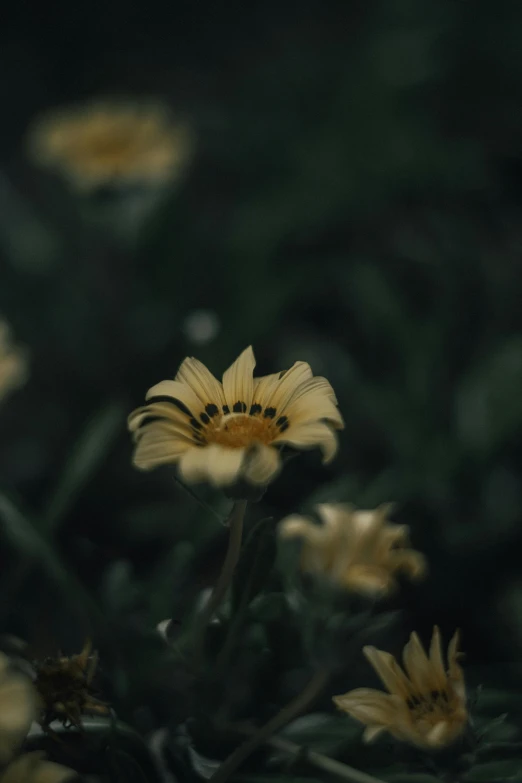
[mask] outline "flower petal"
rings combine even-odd
[[[406,676],[392,654],[379,650],[372,646],[364,646],[363,653],[385,686],[391,694],[399,696],[405,700],[409,698],[411,692],[411,688]]]
[[[188,450],[196,449],[200,450],[205,447],[197,447],[192,439],[177,431],[170,431],[164,426],[152,425],[138,432],[138,438],[133,458],[134,465],[140,470],[149,470],[159,465],[177,462],[180,456]]]
[[[329,425],[321,422],[310,422],[305,424],[290,425],[289,429],[279,435],[274,439],[273,443],[284,443],[297,448],[306,449],[316,447],[320,447],[323,452],[323,462],[328,463],[333,459],[337,451],[338,445],[336,434]]]
[[[348,568],[346,572],[338,575],[338,581],[343,583],[345,587],[353,591],[373,596],[381,596],[391,593],[396,587],[396,583],[390,571],[376,565],[362,564],[354,564]]]
[[[281,460],[277,449],[258,442],[249,453],[244,469],[244,476],[246,480],[258,485],[264,485],[271,481],[279,471],[281,467]]]
[[[196,395],[200,402],[203,411],[208,404],[213,404],[221,407],[225,402],[222,385],[214,376],[202,362],[193,357],[187,357],[182,363],[176,376],[175,381],[188,385]]]
[[[431,690],[437,687],[437,681],[434,675],[434,671],[427,657],[426,653],[417,633],[413,632],[410,636],[410,639],[403,649],[403,663],[409,678],[418,692],[424,694],[429,694]]]
[[[146,395],[146,400],[150,402],[157,398],[161,400],[168,398],[172,400],[172,404],[190,418],[198,415],[202,406],[201,400],[190,386],[177,380],[166,380],[157,384],[149,389]]]
[[[239,478],[246,454],[246,450],[242,448],[230,449],[214,444],[208,446],[196,447],[186,451],[179,461],[179,468],[182,476],[186,481],[196,483],[202,481],[207,481],[217,487],[233,484]]]
[[[223,387],[226,403],[229,407],[231,412],[248,412],[252,404],[254,387],[253,372],[255,365],[255,357],[251,346],[245,349],[231,366],[223,375]]]
[[[313,378],[312,371],[308,363],[304,362],[298,361],[289,369],[284,374],[280,374],[280,381],[270,387],[271,392],[270,398],[266,400],[266,405],[276,408],[277,414],[280,415],[286,412],[286,409],[290,401],[294,396],[301,385],[306,381]]]

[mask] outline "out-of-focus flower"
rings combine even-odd
[[[0,652],[0,764],[5,764],[20,747],[31,725],[36,713],[34,689],[30,680],[24,675],[11,671],[9,659],[4,654]]]
[[[149,103],[136,103],[101,100],[56,111],[37,118],[30,129],[28,139],[29,154],[37,164],[60,170],[78,189],[86,190],[105,185],[160,185],[175,179],[183,172],[191,157],[193,146],[193,136],[186,124],[175,122],[163,105]]]
[[[319,504],[316,509],[323,524],[317,525],[311,520],[298,515],[292,515],[283,520],[279,528],[279,535],[285,539],[297,537],[302,539],[301,566],[303,571],[323,575],[335,584],[350,591],[372,595],[386,595],[396,588],[396,574],[402,572],[413,578],[419,578],[425,573],[426,563],[422,554],[408,547],[408,527],[387,522],[390,505],[383,505],[374,510],[357,511],[347,504]]]
[[[56,763],[45,760],[43,753],[37,752],[33,752],[19,756],[10,763],[0,777],[0,783],[65,783],[66,780],[71,780],[77,776],[76,772]]]
[[[183,323],[183,330],[188,340],[194,343],[201,344],[205,344],[214,339],[218,332],[220,327],[219,319],[214,312],[207,310],[195,310],[188,314]]]
[[[459,634],[455,633],[448,647],[448,671],[444,666],[439,629],[435,627],[433,633],[428,657],[416,633],[412,634],[403,651],[404,672],[393,656],[372,646],[363,647],[363,652],[389,692],[360,688],[332,698],[338,708],[365,724],[364,739],[369,742],[386,730],[399,740],[422,748],[435,750],[451,745],[463,732],[467,724],[466,694],[463,673],[458,661],[460,654],[458,650]]]
[[[46,727],[54,720],[61,720],[64,725],[70,724],[80,728],[82,714],[87,712],[105,715],[109,713],[108,705],[96,698],[92,686],[92,682],[96,669],[98,657],[96,653],[91,655],[91,643],[88,639],[79,654],[68,657],[49,658],[35,665],[36,672],[35,687],[38,699],[41,726]]]
[[[268,484],[276,475],[281,467],[280,446],[288,445],[297,449],[321,448],[325,463],[334,458],[337,448],[336,429],[341,429],[343,424],[332,388],[326,379],[313,376],[310,366],[304,362],[296,362],[289,370],[258,378],[253,377],[255,362],[253,351],[249,346],[225,373],[221,384],[200,361],[190,357],[184,360],[174,380],[165,380],[150,389],[146,396],[148,404],[136,410],[130,415],[128,423],[135,440],[134,464],[140,469],[147,470],[166,463],[177,463],[182,477],[189,482],[207,481],[216,486],[230,486],[241,480],[259,487]]]
[[[12,391],[22,385],[26,380],[28,372],[28,363],[25,351],[13,345],[10,339],[10,330],[6,323],[0,320],[0,401]]]

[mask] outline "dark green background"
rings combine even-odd
[[[436,621],[447,635],[460,625],[471,663],[518,662],[522,651],[522,507],[520,427],[522,423],[522,5],[504,0],[388,0],[360,2],[181,3],[157,6],[98,0],[87,4],[11,5],[3,22],[1,56],[0,309],[31,354],[31,377],[26,387],[5,402],[0,413],[0,473],[2,489],[39,531],[52,529],[52,551],[107,609],[117,582],[135,622],[153,624],[168,611],[170,586],[175,585],[177,611],[194,588],[211,583],[225,543],[225,531],[175,484],[169,469],[141,475],[134,470],[123,417],[141,402],[147,387],[174,374],[184,355],[198,355],[218,376],[247,344],[253,343],[261,374],[304,360],[333,383],[346,423],[338,458],[326,468],[315,453],[292,461],[268,491],[257,514],[271,514],[276,521],[288,512],[309,509],[315,500],[349,500],[364,508],[395,499],[395,520],[411,525],[413,543],[430,559],[430,576],[422,586],[404,589],[405,625],[427,635]],[[145,225],[136,244],[111,236],[108,217],[118,195],[107,193],[80,205],[58,178],[31,167],[22,141],[28,124],[41,110],[101,94],[161,96],[193,125],[198,145],[191,170]],[[88,615],[27,538],[18,534],[16,519],[3,537],[3,630],[20,634],[39,649],[76,648],[83,642]],[[49,504],[77,438],[99,417],[85,482],[62,485],[62,511]],[[187,315],[200,307],[215,312],[222,327],[213,341],[201,347],[190,342],[181,328]],[[227,506],[217,493],[201,491],[223,514]],[[182,591],[172,573],[184,563]]]

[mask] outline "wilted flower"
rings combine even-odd
[[[265,485],[278,474],[281,464],[279,446],[288,445],[297,449],[322,448],[325,463],[333,458],[337,449],[336,429],[341,429],[343,424],[332,388],[326,379],[313,376],[310,366],[304,362],[296,362],[289,370],[258,378],[253,377],[255,362],[253,351],[249,346],[224,374],[221,384],[200,361],[190,357],[184,360],[174,380],[165,380],[150,389],[146,396],[148,404],[131,413],[128,423],[136,443],[134,463],[138,468],[148,470],[165,463],[177,463],[182,477],[189,482],[208,481],[217,487],[231,485],[242,479],[257,486]]]
[[[70,724],[80,728],[82,713],[93,712],[105,715],[109,712],[107,705],[95,697],[92,684],[97,664],[97,654],[91,655],[91,644],[88,640],[79,654],[68,657],[48,658],[41,663],[35,665],[36,671],[35,688],[37,693],[41,724],[45,729],[53,720],[61,720],[64,725]]]
[[[37,752],[33,752],[19,756],[10,763],[0,777],[0,783],[65,783],[66,780],[70,780],[78,776],[74,770],[65,767],[56,763],[45,760],[43,753]]]
[[[9,328],[5,322],[0,321],[0,402],[5,396],[25,382],[27,375],[27,357],[23,350],[12,345],[10,338],[10,332]]]
[[[5,764],[18,749],[26,736],[35,715],[35,695],[31,681],[23,675],[10,670],[9,658],[0,652],[0,764]]]
[[[31,156],[38,164],[58,169],[80,189],[88,190],[101,185],[160,184],[170,181],[180,175],[191,155],[193,144],[192,135],[186,125],[174,122],[163,105],[149,103],[137,103],[100,100],[85,104],[54,111],[45,116],[37,118],[29,133],[29,148]]]
[[[404,672],[393,656],[372,646],[363,647],[363,652],[390,693],[366,688],[360,688],[332,698],[336,706],[366,725],[363,738],[369,742],[385,730],[401,741],[426,749],[438,749],[449,746],[463,733],[468,721],[465,686],[462,670],[458,662],[460,655],[458,651],[459,636],[457,631],[448,646],[448,671],[444,666],[439,629],[435,627],[433,633],[428,657],[416,633],[412,634],[403,651]]]
[[[418,578],[424,574],[426,567],[423,555],[408,547],[408,526],[389,523],[386,519],[390,506],[383,505],[374,510],[357,511],[347,504],[321,504],[316,507],[323,524],[317,525],[311,520],[298,515],[290,515],[280,524],[279,531],[281,538],[301,538],[303,542],[301,554],[301,567],[303,571],[324,575],[335,584],[348,590],[373,595],[385,595],[396,587],[396,574],[403,572],[412,578]]]

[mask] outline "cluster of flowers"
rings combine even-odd
[[[275,478],[283,466],[282,448],[303,449],[320,448],[325,462],[332,460],[337,450],[337,431],[344,427],[332,386],[325,378],[314,376],[307,362],[296,362],[289,370],[254,378],[255,358],[251,347],[245,350],[218,381],[200,361],[191,357],[184,359],[174,380],[163,380],[148,391],[145,405],[132,412],[127,423],[135,441],[134,464],[144,471],[166,464],[176,464],[182,478],[189,483],[206,482],[224,489],[231,497],[248,498]],[[445,665],[438,627],[434,629],[428,655],[415,632],[403,651],[403,669],[390,653],[365,645],[363,652],[389,692],[360,688],[332,698],[336,706],[367,726],[363,735],[368,742],[386,730],[398,739],[427,750],[449,746],[465,731],[468,721],[464,680],[459,661],[458,632],[451,639]],[[398,572],[417,579],[427,571],[424,556],[409,547],[408,527],[388,522],[389,505],[370,511],[358,511],[345,504],[334,503],[317,506],[322,525],[294,514],[279,524],[281,539],[298,538],[302,541],[301,566],[304,571],[327,578],[340,588],[381,597],[394,590]]]

